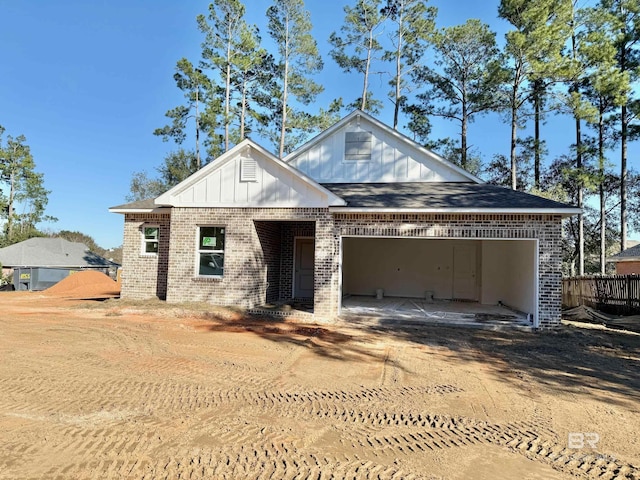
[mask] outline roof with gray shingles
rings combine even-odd
[[[159,208],[155,203],[155,198],[151,198],[149,199],[141,200],[120,205],[112,207],[109,209],[124,210],[152,209]]]
[[[490,184],[416,182],[414,183],[360,183],[324,184],[322,185],[347,201],[347,207],[359,208],[429,208],[518,209],[574,209],[575,207],[534,195]]]
[[[613,262],[618,261],[634,260],[636,259],[640,260],[640,244],[631,247],[626,249],[622,251],[615,255],[611,256],[608,260]]]
[[[119,265],[90,251],[83,243],[71,242],[61,238],[33,238],[0,249],[0,263],[5,267],[70,267],[93,268],[105,268]]]

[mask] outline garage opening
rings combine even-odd
[[[366,315],[430,320],[448,323],[492,323],[537,326],[537,240],[435,239],[359,237],[342,237],[342,295],[341,316]]]

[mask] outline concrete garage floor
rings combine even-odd
[[[494,329],[509,328],[532,329],[532,324],[524,314],[499,305],[483,305],[476,302],[471,302],[440,300],[428,301],[414,298],[394,297],[387,297],[380,299],[368,296],[346,296],[342,301],[341,318],[346,321],[354,321],[358,323],[368,322],[379,323],[394,320],[454,326],[462,326]]]

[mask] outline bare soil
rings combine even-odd
[[[159,302],[83,301],[30,292],[0,292],[0,479],[57,478],[213,478],[218,479],[261,478],[503,479],[640,478],[640,335],[568,326],[549,334],[437,327],[397,322],[317,325],[244,316],[241,312],[200,305],[176,307]],[[600,437],[593,450],[587,445],[593,432]]]

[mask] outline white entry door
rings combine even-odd
[[[478,300],[477,291],[476,275],[477,265],[477,246],[474,244],[461,244],[453,246],[453,298],[461,300]]]
[[[294,298],[312,298],[314,295],[314,265],[315,243],[314,238],[297,238],[295,244],[294,282]]]

